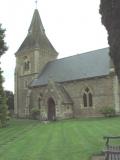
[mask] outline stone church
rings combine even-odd
[[[32,20],[30,26],[28,30],[28,34],[16,53],[15,84],[15,115],[22,118],[26,118],[31,117],[31,112],[33,108],[40,110],[39,118],[42,120],[51,120],[82,117],[85,116],[100,116],[100,109],[103,107],[115,107],[116,114],[120,112],[119,97],[119,87],[118,80],[108,53],[110,48],[106,48],[93,51],[68,57],[67,58],[57,59],[58,53],[52,45],[46,35],[39,13],[37,9],[35,9]]]

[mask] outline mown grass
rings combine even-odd
[[[39,123],[38,121],[26,120],[11,120],[6,128],[0,129],[0,160],[89,160],[92,154],[100,153],[103,148],[105,143],[103,139],[103,135],[120,135],[120,118],[119,117],[106,119],[101,118],[95,119],[87,119],[69,120],[56,122],[45,124]]]

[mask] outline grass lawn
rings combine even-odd
[[[105,135],[120,135],[120,117],[115,118],[105,119],[102,118],[94,119],[86,119],[70,120],[55,122],[47,124],[42,124],[37,121],[27,120],[11,120],[7,128],[0,129],[0,160],[88,160],[92,154],[98,153],[102,150],[105,143],[102,138]]]

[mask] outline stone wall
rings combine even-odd
[[[56,59],[57,55],[57,53],[53,52],[53,53],[48,50],[47,48],[43,50],[44,49],[37,49],[37,48],[33,50],[31,49],[30,51],[29,49],[24,51],[20,53],[16,56],[16,61],[15,78],[15,114],[19,116],[20,117],[26,117],[26,108],[28,108],[27,103],[28,100],[27,99],[28,87],[32,80],[35,79],[45,66],[48,62],[53,60]],[[24,68],[25,60],[26,58],[29,62],[29,70],[25,70]]]
[[[99,77],[83,80],[74,81],[61,83],[61,84],[69,94],[73,102],[73,104],[72,105],[66,104],[62,104],[61,101],[54,91],[50,93],[49,88],[48,86],[39,87],[35,88],[32,89],[32,98],[31,107],[38,106],[38,98],[40,94],[43,94],[43,100],[41,102],[42,107],[42,111],[47,113],[47,104],[45,101],[46,98],[46,102],[49,97],[53,97],[54,101],[55,100],[58,119],[61,119],[73,117],[85,117],[93,116],[91,117],[97,116],[101,116],[100,113],[100,109],[103,107],[115,107],[115,95],[114,88],[115,90],[114,83],[114,75],[110,75],[110,76]],[[92,106],[84,107],[83,98],[83,94],[86,87],[89,88],[92,94],[93,105]],[[44,92],[49,92],[49,94],[44,95],[46,93]],[[70,117],[69,110],[72,115]],[[66,115],[68,114],[69,116]]]
[[[74,113],[74,117],[89,116],[99,116],[100,114],[100,112],[99,112],[102,107],[115,107],[113,85],[113,76],[105,76],[107,77],[102,77],[94,78],[86,80],[76,81],[68,83],[64,83],[64,87],[70,95],[73,101],[74,105],[73,104]],[[93,106],[91,107],[84,107],[83,100],[83,95],[84,89],[87,87],[91,90],[93,98]]]
[[[33,108],[36,107],[34,108],[39,108],[39,104],[40,104],[41,112],[42,118],[40,119],[46,120],[48,119],[47,114],[48,116],[48,101],[51,97],[54,100],[55,104],[56,119],[60,119],[71,118],[73,117],[73,110],[72,106],[73,107],[71,103],[63,103],[62,97],[58,91],[53,86],[53,89],[51,85],[50,87],[49,84],[47,86],[34,88],[32,89],[31,100],[31,106],[29,107]],[[39,102],[40,97],[41,95],[41,101]]]

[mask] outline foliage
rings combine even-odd
[[[118,76],[119,82],[120,80],[120,0],[101,0],[100,9],[100,13],[102,16],[102,24],[104,25],[108,32],[108,41],[110,48],[110,53],[109,53],[113,61],[115,68],[115,70]]]
[[[2,85],[3,81],[2,72],[0,68],[0,123],[3,128],[6,124],[7,118],[7,108],[5,95]]]
[[[33,120],[34,119],[38,119],[38,117],[40,114],[40,109],[36,108],[32,108],[31,112]]]
[[[106,117],[111,117],[115,116],[115,109],[112,107],[102,107],[101,111],[100,109],[101,114],[102,114]]]
[[[3,29],[2,29],[1,25],[2,26],[0,23],[0,58],[2,54],[3,55],[7,49],[6,43],[4,41],[5,35],[5,31],[7,30]]]
[[[0,67],[0,127],[2,127],[6,126],[7,118],[7,110],[6,99],[3,87],[2,84],[3,86],[3,80],[2,71]],[[1,27],[1,23],[0,25],[0,58],[2,54],[3,55],[6,50],[7,50],[6,43],[4,41],[5,33],[4,35],[5,29],[2,29]]]
[[[14,95],[12,91],[10,91],[6,90],[5,92],[6,98],[7,103],[6,101],[8,108],[9,111],[13,111],[14,109]]]

